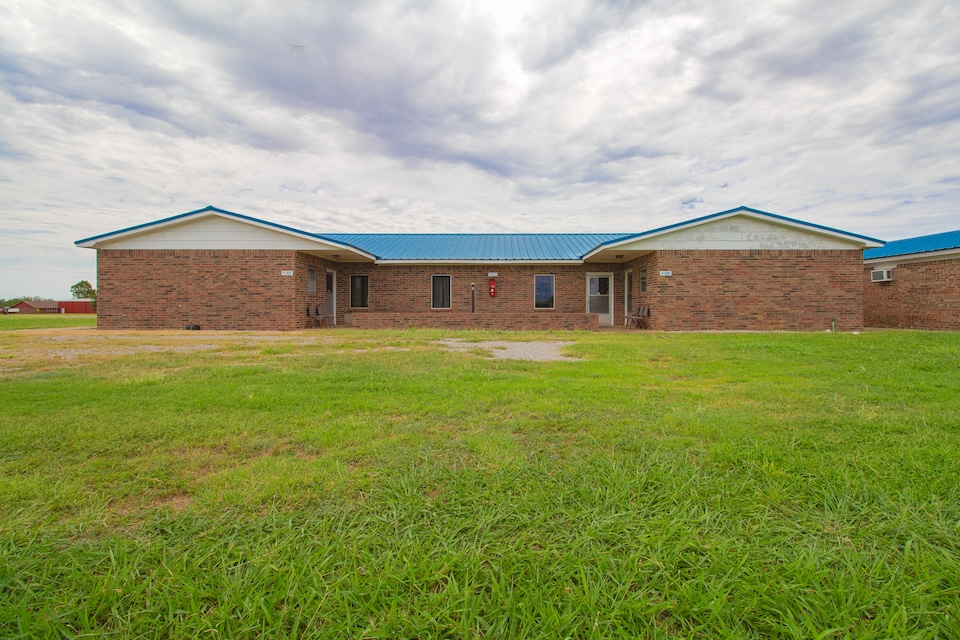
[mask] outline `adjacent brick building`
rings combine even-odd
[[[872,327],[960,330],[960,230],[889,242],[884,247],[867,250],[864,255],[865,325]]]
[[[863,248],[881,246],[878,240],[744,207],[645,232],[612,234],[316,234],[209,207],[197,211],[81,240],[76,244],[98,250],[98,327],[103,328],[178,329],[193,324],[205,329],[289,330],[316,326],[307,309],[329,316],[331,325],[377,328],[425,327],[530,329],[594,329],[618,324],[639,305],[650,306],[650,328],[671,330],[853,330],[863,326]]]

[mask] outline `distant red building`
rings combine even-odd
[[[95,301],[92,299],[70,299],[72,300],[60,301],[59,305],[60,312],[69,314],[73,313],[88,314],[95,314]]]
[[[64,301],[46,300],[24,300],[11,307],[11,309],[17,309],[19,313],[51,313],[74,314],[92,314],[96,313],[95,304],[95,300],[91,299],[73,299]]]
[[[18,303],[11,308],[18,309],[20,313],[60,313],[59,308],[59,303],[54,300],[25,300]]]

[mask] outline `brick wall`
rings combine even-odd
[[[619,265],[407,265],[337,264],[337,322],[345,323],[345,313],[350,315],[350,324],[371,328],[375,326],[398,326],[397,322],[383,319],[366,319],[361,316],[383,315],[407,318],[406,322],[422,322],[424,326],[454,326],[473,315],[484,319],[468,321],[491,327],[505,327],[526,318],[530,323],[530,328],[557,328],[561,325],[584,329],[582,318],[575,320],[586,312],[586,272],[613,272],[615,315],[622,322],[623,288],[622,271]],[[554,274],[554,309],[534,309],[534,275]],[[449,275],[451,279],[451,309],[432,309],[432,275]],[[365,309],[349,308],[351,275],[368,275],[369,307]],[[488,291],[488,272],[498,272],[496,297],[490,297]],[[475,312],[471,314],[471,283],[476,283]]]
[[[295,270],[294,251],[246,250],[118,250],[100,249],[98,253],[98,327],[104,329],[182,329],[189,324],[198,324],[203,329],[289,330],[301,325],[295,312],[297,278],[281,276],[281,270]]]
[[[835,319],[837,331],[859,330],[863,324],[862,252],[858,250],[691,251],[663,250],[648,265],[648,294],[639,298],[651,306],[650,326],[654,329],[679,330],[826,330]],[[659,271],[672,271],[672,277],[659,276]]]
[[[625,298],[624,269],[633,270],[634,303],[651,306],[650,327],[665,330],[748,329],[823,330],[835,319],[839,330],[859,329],[863,323],[863,269],[861,251],[659,251],[624,264],[561,265],[386,265],[335,263],[294,251],[234,250],[102,250],[98,252],[98,326],[105,329],[181,329],[190,323],[209,329],[291,330],[311,326],[307,306],[326,308],[325,282],[327,270],[336,272],[336,324],[362,327],[391,326],[569,329],[595,329],[596,317],[586,313],[586,273],[613,273],[614,326],[622,325]],[[534,278],[538,273],[555,275],[555,309],[534,309]],[[431,275],[451,275],[451,309],[431,310]],[[370,307],[352,310],[349,292],[351,275],[368,275]],[[498,271],[496,298],[487,295],[488,272]],[[307,293],[308,267],[317,268],[317,292]],[[647,292],[640,292],[639,268],[647,269]],[[476,283],[475,313],[471,313],[470,282]],[[659,270],[672,270],[673,277],[659,277]],[[294,270],[294,277],[280,276],[283,270]]]
[[[873,327],[960,330],[960,258],[900,264],[893,271],[893,281],[878,283],[870,283],[870,273],[875,267],[869,266],[864,269],[863,280],[865,291],[865,325]]]
[[[326,291],[326,276],[328,271],[337,271],[338,264],[318,257],[300,252],[296,252],[295,257],[295,318],[295,328],[300,329],[315,326],[315,321],[308,316],[308,307],[314,307],[319,306],[322,314],[326,313],[327,296]],[[309,268],[316,268],[316,290],[313,294],[308,289]]]
[[[523,313],[485,314],[454,312],[450,313],[408,314],[374,313],[359,314],[353,317],[353,327],[365,329],[376,329],[422,327],[453,329],[547,330],[583,330],[598,331],[598,314],[578,313],[555,313],[551,314],[533,313]]]
[[[625,264],[623,269],[631,271],[632,275],[633,301],[631,313],[636,311],[638,306],[643,305],[650,307],[650,315],[648,319],[648,327],[652,328],[655,302],[653,284],[656,280],[657,268],[657,253],[649,253]],[[642,271],[646,276],[646,289],[642,291]]]

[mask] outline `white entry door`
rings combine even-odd
[[[336,277],[335,272],[328,271],[326,274],[326,315],[331,317],[331,324],[336,325]]]
[[[587,313],[599,313],[599,325],[604,326],[613,326],[613,274],[604,273],[602,274],[587,274]]]

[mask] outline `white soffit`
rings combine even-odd
[[[786,221],[773,220],[748,213],[738,213],[728,217],[720,218],[689,226],[669,230],[662,233],[626,241],[604,249],[621,253],[627,251],[676,250],[846,250],[864,248],[864,241],[837,233],[817,230],[801,224],[792,224]]]

